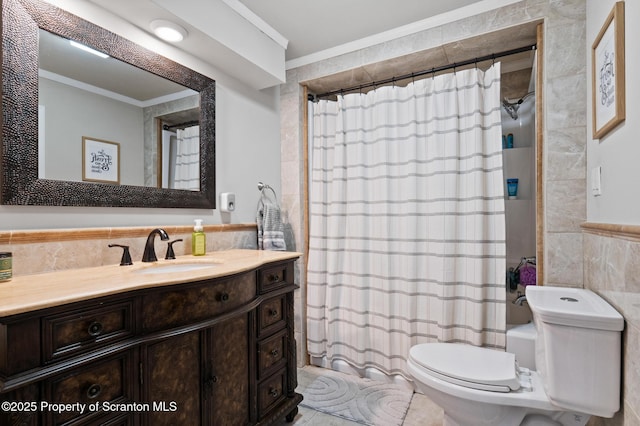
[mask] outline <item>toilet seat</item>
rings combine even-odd
[[[521,389],[521,383],[514,355],[510,353],[462,344],[444,343],[428,343],[412,347],[409,354],[410,359],[436,377],[447,382],[457,385],[479,390],[505,393]]]
[[[495,423],[492,419],[488,424],[504,424],[512,425],[519,424],[527,414],[540,414],[554,419],[555,424],[570,425],[577,424],[575,418],[588,418],[587,414],[567,410],[554,405],[546,394],[543,381],[537,371],[518,368],[511,356],[496,350],[452,343],[424,343],[411,347],[407,361],[407,370],[416,383],[416,389],[423,393],[447,411],[447,407],[460,415],[465,412],[473,417],[480,414],[491,417],[499,412],[503,415],[516,415],[520,420],[511,419],[502,423]],[[509,385],[513,378],[510,373],[500,373],[499,365],[502,359],[506,370],[514,372],[515,377],[519,377],[520,387],[512,391]],[[487,379],[488,373],[485,367],[490,365],[498,369],[498,374],[491,379]],[[504,390],[508,388],[507,392],[487,390],[485,386],[496,386]],[[435,361],[432,366],[429,352],[443,364]],[[568,416],[569,422],[560,421],[560,416]],[[476,420],[462,424],[480,424]],[[449,369],[446,365],[455,365],[457,368]],[[443,373],[436,371],[433,367],[438,367]],[[504,381],[498,378],[512,377]]]
[[[465,380],[463,384],[457,384],[451,376],[436,373],[430,368],[424,366],[424,361],[420,361],[422,352],[428,351],[431,345],[441,345],[437,343],[427,343],[417,345],[411,348],[407,362],[408,370],[412,377],[418,382],[443,393],[467,400],[482,403],[524,407],[547,411],[557,411],[561,409],[553,405],[549,400],[538,372],[530,371],[528,376],[521,375],[522,382],[519,389],[507,392],[488,391],[470,386],[470,381]],[[465,355],[467,364],[471,364],[475,368],[482,369],[480,357],[469,359],[469,355]],[[450,345],[459,349],[460,344],[448,343],[442,343],[442,345]],[[476,348],[482,351],[499,352],[491,349],[483,348]],[[451,357],[456,356],[451,353]],[[462,351],[471,352],[466,350]]]

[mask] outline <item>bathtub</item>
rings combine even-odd
[[[532,370],[536,370],[535,365],[535,343],[537,332],[533,321],[525,324],[507,324],[506,337],[506,351],[515,354],[519,366],[528,368]]]

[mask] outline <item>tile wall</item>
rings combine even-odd
[[[108,248],[109,244],[129,245],[131,256],[134,263],[141,261],[147,237],[152,228],[108,228],[61,230],[13,231],[0,231],[0,252],[12,251],[13,276],[35,274],[60,270],[119,264],[122,254],[122,248]],[[204,227],[207,238],[207,252],[238,248],[257,249],[256,227],[254,223],[244,225],[212,225]],[[175,255],[191,254],[191,237],[192,227],[184,226],[169,226],[164,228],[172,241],[176,239],[184,239],[173,244]],[[167,244],[156,237],[155,245],[158,258],[164,258]]]
[[[625,329],[623,333],[623,360],[622,409],[611,419],[593,419],[589,426],[640,426],[640,226],[623,226],[591,224],[585,224],[584,242],[585,286],[601,295],[619,311],[625,319]]]

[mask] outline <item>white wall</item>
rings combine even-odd
[[[271,185],[280,194],[280,152],[279,87],[258,91],[221,72],[214,66],[157,41],[142,44],[147,47],[216,80],[216,192],[235,192],[237,209],[232,214],[222,214],[217,210],[177,209],[109,208],[15,206],[0,206],[0,230],[100,227],[169,225],[191,225],[194,218],[204,218],[204,224],[255,222],[255,214],[258,198],[257,182],[262,181]],[[140,43],[151,36],[141,34],[140,30],[118,21],[115,25],[119,34]],[[113,31],[107,24],[116,18],[110,17],[99,24]],[[215,58],[209,58],[211,63],[215,63]]]
[[[120,183],[126,185],[144,185],[143,126],[143,112],[141,108],[41,77],[39,81],[39,105],[45,106],[45,128],[46,138],[45,173],[44,178],[58,180],[82,181],[82,138],[86,137],[114,142],[120,144]],[[108,116],[111,120],[104,120]]]
[[[587,75],[588,87],[587,133],[587,221],[592,222],[640,225],[640,190],[638,184],[640,177],[640,141],[638,137],[640,133],[639,106],[635,103],[640,91],[640,80],[636,77],[640,72],[640,56],[637,52],[637,47],[632,41],[640,40],[640,28],[636,21],[640,13],[640,2],[636,0],[625,1],[626,63],[625,71],[626,77],[626,120],[600,140],[593,140],[591,106],[592,97],[591,82],[591,47],[607,17],[615,4],[615,0],[587,0],[587,11],[586,26],[587,44],[586,53],[588,60]],[[590,183],[592,168],[602,166],[602,196],[595,197],[591,194]]]
[[[279,89],[275,88],[254,92],[248,88],[237,88],[219,85],[217,89],[216,130],[217,135],[216,140],[216,193],[231,192],[236,193],[236,211],[230,214],[217,212],[223,223],[238,223],[255,222],[257,204],[260,194],[257,187],[259,180],[272,186],[280,198],[280,174],[281,170],[280,139]]]

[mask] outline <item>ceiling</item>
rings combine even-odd
[[[229,3],[240,2],[289,41],[285,56],[286,61],[328,49],[441,14],[476,3],[494,3],[501,0],[404,0],[400,3],[396,0],[276,0],[222,0]],[[180,48],[201,58],[207,51],[207,39],[186,22],[180,20],[151,0],[87,0],[149,32],[149,23],[155,19],[171,19],[184,26],[189,32],[189,37],[180,43]]]
[[[480,3],[480,0],[441,0],[437,1],[417,0],[346,0],[239,0],[289,41],[285,56],[287,60],[294,59],[338,46],[451,11],[475,3]]]
[[[269,35],[271,30],[275,30],[278,39],[288,40],[285,56],[287,61],[304,58],[334,48],[340,47],[388,32],[396,36],[399,28],[430,19],[436,24],[451,18],[497,7],[515,0],[404,0],[400,3],[396,0],[325,0],[321,1],[301,0],[217,0],[228,5],[246,19],[254,14],[259,24],[266,24],[262,31]],[[176,16],[160,5],[163,0],[81,0],[107,11],[145,32],[150,33],[150,22],[156,19],[172,20],[187,29],[189,36],[175,46],[197,58],[222,60],[222,56],[216,52],[216,41],[190,23]],[[510,34],[500,34],[499,40],[488,41],[486,34],[470,44],[455,43],[446,51],[443,46],[440,52],[430,52],[429,63],[425,65],[423,55],[419,55],[421,59],[411,66],[412,57],[402,61],[404,72],[420,71],[430,67],[450,63],[482,54],[484,49],[503,44],[515,44],[511,48],[525,46],[522,35],[509,28]],[[366,81],[375,81],[399,74],[395,63],[378,65],[376,70],[368,69],[350,71],[348,75],[340,75],[337,81],[329,81],[334,88]],[[213,0],[191,0],[180,3],[182,8],[188,4],[194,11],[180,16],[192,16],[200,10],[212,11],[207,6]],[[226,70],[240,70],[240,65],[223,59]],[[150,99],[158,94],[141,93],[136,99]],[[113,80],[122,83],[128,82],[137,87],[133,79],[119,78]],[[320,93],[328,87],[317,87]],[[107,90],[119,92],[114,87]],[[361,76],[354,80],[355,73]],[[83,66],[75,69],[88,69]],[[528,31],[527,40],[532,31]],[[58,0],[62,3],[68,0]]]

